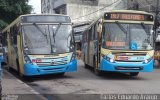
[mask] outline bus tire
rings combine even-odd
[[[131,71],[130,76],[138,76],[139,72],[132,72]]]

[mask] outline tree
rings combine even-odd
[[[32,8],[32,6],[30,5],[28,5],[28,1],[30,0],[0,0],[0,30],[2,30],[4,28],[14,20],[20,15],[25,14],[29,14],[31,12]]]

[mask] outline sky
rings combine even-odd
[[[32,13],[36,13],[37,14],[41,13],[41,0],[29,0],[29,3],[27,4],[32,5],[33,9]]]

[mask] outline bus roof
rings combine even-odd
[[[11,27],[18,22],[21,21],[21,17],[30,16],[63,16],[70,17],[68,15],[56,14],[27,14],[25,15],[21,15],[11,23],[5,28],[2,30],[2,33],[6,32],[8,29],[9,28]]]
[[[30,16],[43,15],[52,15],[55,16],[53,15],[58,16],[66,16],[70,17],[68,15],[58,14],[52,14],[47,13],[43,14],[30,14],[20,15],[20,17],[25,16]]]

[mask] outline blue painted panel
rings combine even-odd
[[[100,69],[99,70],[105,71],[109,71],[124,72],[149,72],[153,71],[153,59],[149,62],[146,64],[145,64],[142,62],[116,62],[112,63],[104,59],[102,59],[100,65]],[[141,70],[117,70],[116,68],[117,66],[124,67],[128,67],[132,68],[137,67],[143,67],[143,69]]]

